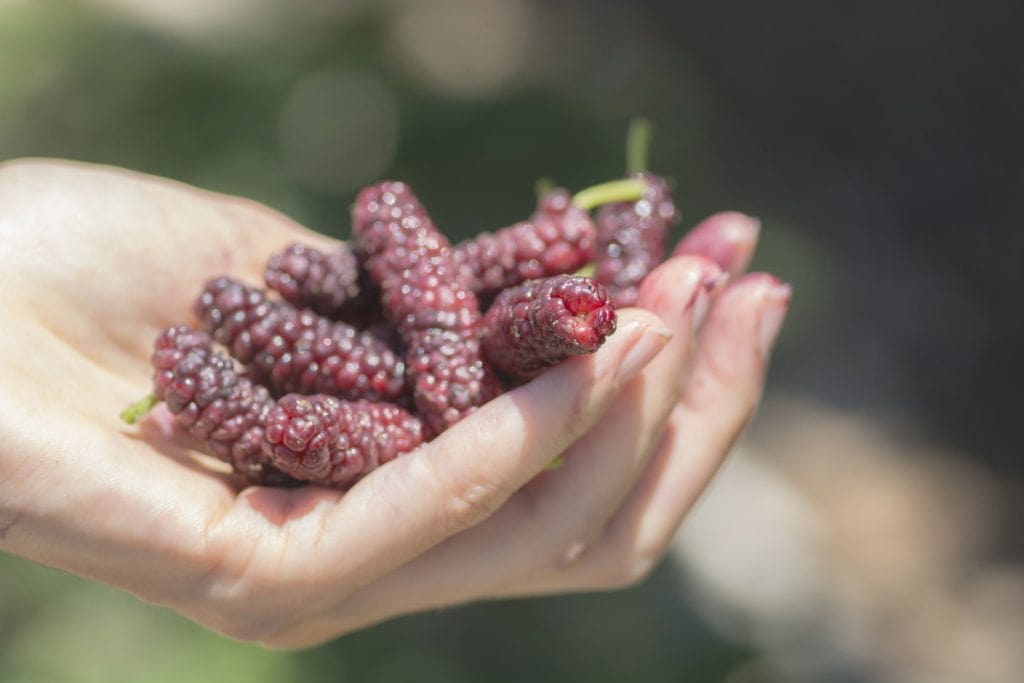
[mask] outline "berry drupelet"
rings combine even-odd
[[[635,202],[619,202],[605,205],[599,209],[597,216],[597,241],[595,263],[595,278],[605,286],[617,306],[621,307],[635,305],[640,283],[646,275],[664,260],[666,240],[671,227],[678,222],[678,212],[672,200],[668,183],[662,178],[646,173],[636,175],[647,183],[642,199]]]
[[[263,382],[276,394],[294,392],[306,394],[323,393],[343,398],[393,401],[400,400],[405,391],[405,364],[387,344],[369,332],[362,332],[344,323],[331,321],[308,310],[300,310],[288,303],[269,299],[263,291],[246,286],[229,278],[221,277],[210,281],[195,304],[195,311],[204,329],[243,363],[247,364],[257,380]]]
[[[260,484],[283,485],[290,483],[290,478],[273,466],[262,450],[264,420],[274,404],[266,388],[240,375],[229,358],[213,350],[210,336],[185,326],[175,326],[167,329],[157,338],[153,358],[154,374],[153,381],[155,398],[164,402],[180,427],[205,443],[212,453],[232,466],[233,470],[247,482]]]
[[[361,190],[353,207],[353,235],[356,247],[372,279],[380,287],[384,314],[399,330],[406,347],[406,360],[414,404],[432,434],[438,434],[496,395],[501,390],[496,378],[482,362],[476,337],[480,314],[477,297],[465,286],[447,239],[437,228],[409,187],[405,183],[388,181]]]
[[[576,275],[561,275],[539,280],[533,280],[502,291],[484,316],[481,328],[482,348],[485,360],[501,375],[513,381],[527,380],[544,368],[556,364],[569,357],[594,352],[616,328],[616,311],[604,287],[592,279]]]
[[[351,402],[320,394],[309,396],[289,394],[279,399],[266,417],[263,451],[277,467],[298,480],[341,488],[349,486],[375,468],[419,446],[424,440],[423,424],[418,418],[394,404],[363,401]]]

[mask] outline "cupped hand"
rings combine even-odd
[[[240,490],[174,429],[169,414],[158,408],[137,427],[121,424],[118,412],[150,389],[152,341],[165,326],[191,321],[191,302],[208,278],[225,272],[258,285],[267,256],[292,240],[330,246],[331,241],[258,204],[120,170],[58,161],[28,160],[0,164],[0,316],[0,549],[123,588],[233,637],[289,648],[312,645],[392,616],[476,599],[608,588],[632,584],[649,573],[759,401],[769,351],[787,308],[789,289],[767,274],[747,275],[726,284],[720,265],[735,276],[745,267],[757,238],[756,226],[739,214],[722,214],[703,223],[643,285],[639,308],[620,311],[619,329],[594,356],[571,359],[492,401],[430,443],[378,469],[345,493],[318,487]],[[558,457],[564,466],[545,469]]]

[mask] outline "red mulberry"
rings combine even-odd
[[[276,393],[330,394],[348,399],[399,400],[404,392],[405,365],[392,349],[373,334],[359,331],[344,323],[331,321],[308,310],[300,310],[285,302],[271,300],[261,291],[222,277],[210,281],[196,303],[195,311],[206,331],[218,342],[227,347],[238,360],[248,365],[256,378]]]
[[[669,230],[678,220],[678,213],[672,200],[667,182],[662,178],[649,174],[639,174],[648,184],[643,196],[639,201],[630,203],[622,202],[605,205],[599,211],[597,217],[597,237],[595,278],[605,286],[617,306],[630,306],[636,303],[640,281],[664,259],[666,242]]]
[[[348,402],[326,395],[307,396],[288,394],[277,401],[266,417],[263,451],[278,468],[297,479],[314,483],[342,488],[349,486],[373,469],[417,447],[424,441],[423,426],[420,420],[394,404],[363,401]]]
[[[313,247],[299,243],[293,243],[273,255],[269,261],[264,276],[266,286],[280,294],[283,299],[299,308],[308,308],[328,318],[362,325],[379,317],[379,293],[369,280],[363,276],[364,272],[358,259],[349,246],[343,243],[327,253]]]
[[[539,280],[533,280],[501,292],[484,317],[482,327],[482,347],[485,360],[501,374],[515,380],[528,379],[542,369],[569,357],[594,352],[616,328],[615,308],[604,288],[593,279],[574,275],[561,275]]]
[[[468,286],[484,298],[492,297],[501,290],[531,279],[541,278],[575,271],[593,259],[596,229],[588,213],[574,205],[572,196],[567,190],[557,189],[544,195],[531,219],[502,229],[494,233],[482,233],[457,245],[452,253]]]
[[[204,441],[215,455],[226,462],[246,480],[253,483],[279,485],[289,483],[289,478],[271,464],[262,451],[264,419],[274,404],[267,389],[238,374],[230,358],[213,350],[210,338],[205,334],[184,326],[170,327],[157,338],[152,362],[155,370],[153,382],[156,398],[165,402],[179,426],[191,435]]]
[[[476,338],[480,312],[476,295],[467,289],[460,275],[447,239],[436,227],[408,186],[400,182],[386,182],[363,189],[353,208],[353,234],[358,252],[364,257],[367,270],[380,288],[385,315],[398,329],[407,347],[406,358],[415,406],[434,434],[439,433],[497,394],[499,386],[495,377],[482,363]]]

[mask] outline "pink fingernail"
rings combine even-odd
[[[730,272],[738,272],[747,266],[750,260],[759,235],[761,225],[759,219],[737,212],[723,212],[712,216],[699,223],[692,231],[683,238],[673,251],[673,256],[686,255],[701,255],[714,261],[724,270]]]
[[[774,282],[766,295],[761,314],[758,333],[759,351],[766,356],[771,350],[778,336],[787,313],[792,294],[792,286],[774,278]]]
[[[626,353],[621,362],[618,371],[618,376],[621,382],[627,382],[648,364],[666,344],[672,335],[671,330],[660,326],[654,327],[639,323],[632,323],[641,327],[637,339]]]

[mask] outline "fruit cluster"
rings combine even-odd
[[[666,181],[637,169],[630,177],[573,194],[560,187],[544,191],[530,219],[452,246],[407,184],[383,181],[361,190],[352,209],[352,239],[327,253],[304,244],[289,244],[268,260],[264,291],[220,275],[205,284],[193,305],[199,327],[175,326],[162,332],[155,344],[153,394],[121,415],[131,423],[158,401],[164,402],[181,429],[200,440],[244,482],[265,485],[318,484],[346,488],[375,468],[433,438],[503,391],[570,357],[594,352],[616,328],[616,306],[633,305],[640,280],[663,259],[668,231],[678,217]]]

